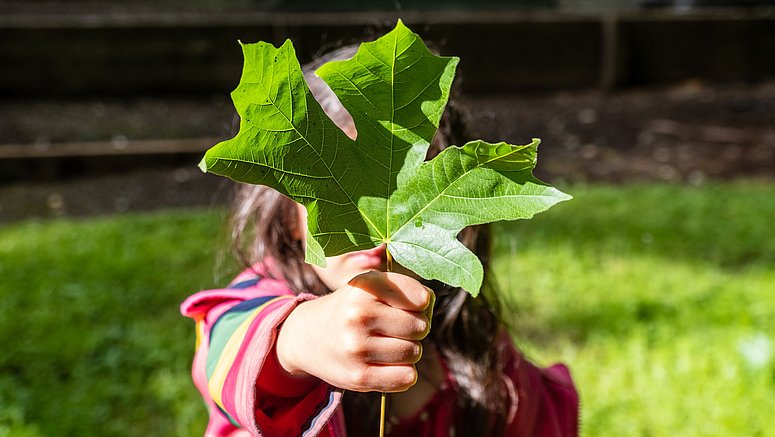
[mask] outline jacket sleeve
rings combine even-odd
[[[288,315],[298,304],[315,296],[304,294],[296,296],[271,279],[262,279],[256,286],[240,289],[208,290],[193,295],[181,305],[182,314],[195,319],[197,326],[197,347],[192,371],[194,382],[206,401],[210,414],[210,422],[205,436],[243,435],[274,436],[316,435],[325,428],[340,404],[342,391],[319,380],[297,379],[286,374],[277,361],[274,347],[278,330]]]
[[[568,368],[563,364],[556,364],[547,368],[539,368],[525,358],[514,347],[510,340],[507,340],[505,374],[514,401],[505,436],[546,437],[575,437],[579,435],[579,397]]]

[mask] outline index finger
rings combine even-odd
[[[415,312],[425,311],[430,305],[433,299],[433,292],[418,281],[405,275],[391,272],[370,271],[359,275],[350,280],[347,285],[366,291],[378,300],[394,308]]]

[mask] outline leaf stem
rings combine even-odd
[[[386,404],[387,393],[383,392],[381,394],[380,417],[380,424],[379,437],[384,437],[385,427]]]
[[[393,270],[393,258],[388,248],[386,248],[386,259],[387,263],[386,264],[386,268],[388,272],[392,272]]]
[[[379,437],[384,437],[385,427],[386,403],[387,394],[384,392],[381,393],[380,412],[380,420]],[[393,271],[393,259],[391,254],[388,248],[386,248],[386,269],[389,273]]]

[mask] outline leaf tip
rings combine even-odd
[[[401,32],[407,32],[416,36],[417,36],[403,21],[401,18],[398,18],[395,26],[391,33],[396,31]]]
[[[295,52],[295,48],[291,39],[290,38],[286,38],[286,39],[283,43],[279,48],[289,48]]]
[[[482,287],[483,281],[484,270],[480,263],[479,266],[478,271],[475,278],[471,278],[471,280],[466,281],[462,284],[462,288],[468,293],[470,294],[472,298],[476,298],[480,293]]]
[[[327,267],[327,262],[325,256],[325,252],[319,243],[313,236],[308,228],[307,231],[305,253],[305,263],[315,265],[321,267]]]
[[[207,167],[206,157],[203,157],[201,161],[199,162],[198,166],[200,170],[204,173],[207,173],[208,168]]]

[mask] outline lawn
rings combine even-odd
[[[770,435],[775,427],[775,362],[772,358],[775,324],[775,186],[743,183],[689,188],[670,186],[574,187],[569,190],[577,198],[527,222],[513,222],[499,226],[497,271],[502,285],[514,302],[513,329],[524,349],[542,364],[558,359],[570,364],[583,398],[583,429],[588,436],[707,436]]]
[[[749,182],[685,187],[668,185],[574,186],[564,188],[576,198],[528,221],[497,225],[495,275],[511,310],[508,316],[519,345],[540,364],[561,360],[570,365],[583,398],[583,433],[592,436],[708,436],[767,435],[775,426],[775,357],[775,238],[771,229],[775,213],[775,185]],[[191,292],[225,283],[236,268],[224,252],[226,235],[222,227],[222,211],[173,211],[105,218],[22,223],[0,228],[0,342],[6,351],[0,356],[0,436],[117,435],[200,436],[206,420],[203,406],[188,377],[194,338],[192,322],[179,316],[176,306]]]

